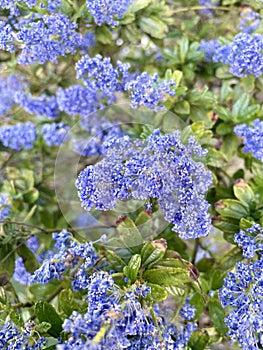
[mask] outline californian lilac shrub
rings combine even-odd
[[[6,193],[0,193],[0,223],[4,220],[8,218],[10,214],[11,208],[11,206],[9,200],[9,195]]]
[[[261,21],[261,17],[259,13],[254,11],[253,10],[253,9],[249,7],[245,7],[242,11],[241,9],[240,20],[240,31],[250,34],[254,32],[258,27],[259,26]]]
[[[37,137],[37,134],[35,125],[31,122],[26,122],[28,123],[18,123],[15,125],[8,125],[0,127],[0,140],[4,146],[19,151],[22,149],[31,149]]]
[[[197,143],[193,137],[189,138],[188,145],[183,145],[180,139],[180,132],[176,131],[172,134],[162,135],[159,130],[155,130],[146,140],[137,140],[133,141],[127,136],[115,140],[111,139],[106,145],[108,148],[102,160],[95,165],[86,167],[79,175],[76,185],[81,203],[86,210],[90,210],[94,207],[100,210],[109,210],[115,208],[120,200],[134,199],[143,200],[157,199],[165,219],[174,225],[173,230],[179,233],[180,237],[188,239],[205,236],[209,233],[211,224],[208,212],[209,206],[205,199],[205,194],[211,184],[211,173],[207,171],[202,163],[193,160],[192,156],[201,157],[207,153]]]
[[[63,122],[58,122],[60,123],[47,123],[42,126],[41,130],[43,138],[48,146],[57,146],[57,147],[61,145],[66,137],[68,132],[70,128],[69,126],[64,124]]]
[[[243,151],[246,153],[252,153],[252,155],[256,158],[261,161],[263,161],[263,123],[260,119],[256,119],[253,126],[249,126],[245,124],[242,124],[235,126],[234,130],[237,135],[243,139],[243,142],[244,146]]]
[[[241,230],[235,236],[235,241],[238,245],[243,251],[243,256],[248,259],[249,258],[253,258],[256,252],[257,252],[261,255],[263,251],[263,228],[258,224],[254,224],[253,226],[249,228],[245,231]]]
[[[219,2],[218,0],[199,0],[199,5],[202,6],[218,6]],[[208,15],[212,15],[214,13],[214,9],[212,8],[206,8],[208,9],[203,9],[200,11],[204,14]]]
[[[31,114],[36,114],[34,115],[42,116],[46,118],[53,119],[57,118],[59,112],[58,109],[58,105],[55,96],[48,96],[45,94],[36,97],[29,93],[19,91],[15,93],[15,102],[19,105],[26,111]]]
[[[196,328],[196,324],[187,324],[183,330],[179,331],[175,325],[168,326],[164,323],[162,318],[157,314],[158,325],[154,322],[150,313],[146,306],[143,309],[137,297],[138,293],[137,289],[145,291],[144,297],[150,292],[150,288],[143,288],[137,287],[136,290],[132,289],[125,292],[116,287],[112,277],[106,272],[102,271],[91,275],[89,280],[87,297],[88,309],[86,314],[82,315],[75,311],[72,314],[69,319],[65,320],[63,326],[64,331],[69,334],[69,339],[63,344],[57,345],[57,350],[66,350],[74,347],[74,349],[106,349],[110,348],[119,349],[123,348],[132,349],[182,349],[188,342],[192,331]],[[105,332],[98,337],[98,333],[107,325]]]
[[[76,32],[77,24],[70,21],[66,15],[57,13],[58,14],[44,15],[39,21],[31,22],[27,25],[23,26],[17,34],[17,39],[23,43],[22,51],[18,57],[17,62],[20,64],[29,64],[38,63],[43,64],[48,61],[57,62],[57,56],[64,56],[68,53],[75,54],[77,47],[81,46],[82,38],[81,34]]]
[[[102,0],[86,0],[87,9],[94,19],[96,24],[100,26],[104,23],[105,23],[113,27],[117,25],[118,25],[119,22],[114,19],[122,18],[125,13],[126,12],[127,12],[129,6],[132,2],[132,0],[110,0],[106,1]]]
[[[86,289],[88,277],[85,271],[95,265],[98,259],[96,251],[91,242],[80,244],[75,240],[73,238],[72,234],[63,229],[59,234],[53,232],[53,238],[55,241],[55,254],[51,256],[51,258],[44,260],[40,268],[36,270],[30,279],[30,283],[38,283],[45,284],[54,279],[63,280],[63,275],[66,271],[75,267],[81,262],[80,266],[78,267],[78,271],[75,275],[72,283],[75,290]]]
[[[45,338],[40,336],[37,331],[34,330],[35,326],[34,322],[27,322],[21,329],[21,330],[16,327],[12,322],[7,322],[1,327],[0,325],[0,343],[1,349],[13,350],[17,349],[22,350],[37,350],[43,349],[47,342]]]
[[[19,15],[19,11],[15,4],[14,0],[0,0],[0,8],[2,8],[10,11],[10,15],[12,16],[16,16]]]
[[[258,78],[263,72],[263,56],[262,52],[263,48],[263,36],[259,34],[250,35],[246,33],[240,33],[234,37],[233,42],[228,45],[224,45],[217,49],[217,50],[213,57],[214,62],[218,62],[220,61],[225,64],[229,64],[229,71],[234,75],[241,77],[251,74]]]
[[[208,62],[213,62],[213,57],[218,48],[221,46],[218,40],[216,39],[214,40],[205,41],[207,40],[201,40],[199,48],[199,50],[201,50],[205,52],[205,60]]]
[[[137,108],[140,106],[145,106],[150,109],[156,111],[160,110],[165,109],[162,105],[160,107],[159,103],[165,101],[168,96],[174,96],[175,94],[174,85],[175,87],[175,81],[165,81],[167,80],[160,81],[157,73],[151,77],[145,72],[140,75],[134,80],[127,82],[125,86],[125,90],[130,92],[129,96],[132,108]]]
[[[219,296],[223,307],[230,307],[232,312],[225,318],[225,322],[229,329],[227,334],[231,339],[233,341],[237,341],[240,347],[245,350],[257,349],[259,345],[263,346],[263,310],[262,306],[263,300],[263,260],[262,259],[247,263],[238,262],[234,272],[229,272],[223,283]]]

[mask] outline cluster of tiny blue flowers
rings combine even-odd
[[[99,54],[92,58],[88,55],[83,56],[76,64],[77,78],[82,78],[84,82],[93,88],[93,89],[102,91],[107,97],[108,93],[110,97],[112,93],[123,90],[126,80],[130,77],[128,72],[130,65],[126,63],[125,64],[119,61],[116,64],[116,68],[114,68],[109,57],[104,58]]]
[[[70,128],[70,127],[66,125],[62,122],[58,123],[47,123],[43,125],[41,129],[43,138],[48,146],[60,146],[63,142]]]
[[[246,154],[251,152],[254,157],[261,161],[263,161],[263,121],[260,121],[260,119],[256,119],[253,126],[249,126],[245,124],[242,124],[235,126],[234,130],[237,135],[238,136],[242,138],[244,146],[243,150]]]
[[[263,36],[259,34],[252,35],[245,33],[240,33],[235,36],[232,43],[228,45],[224,45],[217,49],[217,50],[213,57],[214,62],[218,62],[220,61],[230,66],[229,71],[234,75],[240,77],[246,76],[249,74],[255,75],[253,76],[258,77],[263,73],[263,56],[262,52],[263,48]]]
[[[22,149],[31,149],[37,137],[36,128],[34,124],[30,122],[26,122],[28,123],[18,123],[15,125],[9,125],[0,127],[0,140],[4,146],[19,151]]]
[[[240,230],[240,232],[235,235],[235,241],[238,245],[243,251],[243,256],[248,259],[249,258],[253,258],[253,257],[257,251],[261,254],[262,254],[263,248],[263,228],[258,224],[254,224],[254,225],[246,230],[247,231]]]
[[[34,322],[28,322],[19,330],[12,322],[6,322],[0,329],[0,345],[1,349],[13,350],[17,349],[18,350],[38,350],[43,349],[47,342],[45,338],[41,337],[40,336],[37,331],[34,330],[35,326]]]
[[[119,22],[114,19],[118,18],[122,18],[125,13],[126,12],[127,12],[129,6],[132,2],[132,0],[107,0],[109,1],[101,0],[86,0],[87,9],[94,19],[96,24],[100,26],[104,23],[105,23],[113,27],[117,25],[118,23]]]
[[[35,22],[31,22],[27,25],[23,26],[16,35],[17,38],[23,45],[22,51],[18,57],[17,62],[21,64],[32,64],[37,62],[42,64],[48,61],[57,62],[57,56],[64,56],[68,53],[76,53],[76,48],[80,46],[82,41],[82,35],[76,32],[77,24],[71,22],[67,16],[63,14],[56,13],[51,15],[44,15]]]
[[[262,259],[249,263],[237,262],[235,272],[229,272],[223,282],[223,286],[219,294],[222,305],[224,308],[230,306],[232,310],[229,315],[225,318],[225,322],[229,329],[227,334],[233,341],[237,341],[244,350],[258,349],[259,345],[263,346],[263,310],[262,306],[263,302],[263,260]]]
[[[157,314],[158,325],[154,322],[150,313],[146,306],[143,308],[137,297],[138,293],[141,297],[144,290],[146,296],[151,289],[143,287],[141,288],[137,287],[135,293],[132,289],[125,292],[116,287],[112,277],[106,272],[103,271],[92,274],[89,281],[87,300],[88,306],[88,310],[86,314],[82,315],[74,311],[70,317],[64,321],[63,330],[69,334],[69,339],[63,344],[57,346],[57,350],[67,350],[73,347],[75,349],[92,349],[96,350],[105,349],[120,349],[125,348],[129,350],[134,349],[148,349],[152,350],[171,349],[181,349],[188,343],[190,336],[196,325],[187,325],[181,332],[173,325],[164,326],[163,318]]]
[[[63,229],[59,234],[53,232],[53,238],[55,241],[55,254],[50,258],[45,260],[39,269],[36,270],[30,279],[30,283],[36,283],[47,284],[50,280],[55,279],[61,280],[65,271],[73,268],[80,264],[80,265],[76,274],[74,274],[74,278],[72,283],[75,290],[87,288],[88,278],[86,271],[96,264],[98,257],[92,243],[88,242],[81,244],[74,240],[72,234]]]
[[[145,106],[150,109],[157,111],[164,108],[164,106],[158,104],[165,101],[168,96],[175,96],[175,88],[174,90],[175,82],[173,81],[165,81],[167,80],[160,81],[157,73],[150,77],[145,71],[141,75],[137,76],[137,78],[126,83],[125,90],[130,91],[129,97],[133,108],[137,108],[139,106]]]
[[[218,40],[216,39],[214,40],[205,41],[207,40],[201,40],[199,47],[199,50],[201,50],[205,52],[205,61],[208,62],[213,62],[213,57],[219,47],[221,46]]]
[[[8,218],[10,214],[11,208],[9,200],[9,195],[6,193],[0,193],[0,223],[4,220]]]
[[[12,26],[11,28],[10,24],[7,24],[3,21],[0,21],[0,49],[3,50],[11,52],[14,52],[14,45],[12,44],[14,41],[14,37],[12,33]]]
[[[179,313],[181,317],[188,321],[192,320],[195,316],[195,314],[196,310],[194,306],[189,303],[189,299],[187,298],[185,303],[181,308]]]
[[[254,32],[258,27],[260,23],[261,19],[261,17],[258,12],[253,11],[253,9],[249,7],[244,7],[246,8],[242,9],[240,16],[240,30],[243,32],[250,34]]]
[[[170,134],[162,135],[159,130],[155,130],[146,140],[132,140],[127,136],[109,141],[103,159],[93,166],[86,167],[79,175],[76,185],[82,205],[86,210],[90,210],[94,207],[100,210],[109,210],[115,208],[119,200],[135,199],[142,200],[157,199],[165,219],[174,225],[173,230],[179,233],[180,237],[188,239],[205,236],[210,232],[211,224],[208,212],[209,205],[205,198],[205,194],[211,184],[211,173],[205,169],[204,163],[193,161],[192,156],[201,157],[207,154],[196,141],[194,137],[189,137],[188,145],[183,145],[180,139],[180,131]]]
[[[26,84],[19,79],[20,78],[14,75],[10,75],[6,77],[0,77],[0,93],[1,97],[0,104],[0,114],[3,114],[9,111],[9,109],[13,107],[16,103],[15,94],[17,94],[23,90],[26,86]]]
[[[199,5],[202,6],[208,6],[206,7],[213,6],[217,6],[219,4],[219,0],[199,0]],[[206,9],[202,9],[201,11],[203,14],[210,15],[214,13],[214,9],[212,8],[208,8]]]
[[[15,102],[19,105],[26,111],[31,114],[32,114],[45,117],[45,118],[54,119],[58,116],[58,105],[55,96],[48,96],[45,94],[35,97],[34,95],[33,97],[31,93],[20,92],[20,91],[15,94]]]

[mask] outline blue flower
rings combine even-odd
[[[263,72],[263,57],[262,53],[263,47],[263,36],[259,34],[252,35],[245,33],[240,33],[235,36],[233,42],[228,45],[224,45],[218,48],[215,53],[213,57],[214,62],[218,62],[221,61],[225,64],[229,64],[230,67],[229,70],[232,74],[238,76],[238,77],[247,76],[247,74],[251,74],[258,78]]]
[[[234,130],[237,135],[243,139],[243,142],[244,146],[243,151],[246,153],[252,153],[252,155],[256,158],[261,161],[263,161],[263,121],[260,121],[260,119],[256,119],[253,126],[249,126],[245,124],[242,124],[235,126]]]
[[[258,348],[259,344],[263,345],[262,341],[263,329],[263,260],[261,259],[247,264],[241,262],[237,263],[236,266],[235,272],[229,272],[227,276],[224,280],[223,286],[219,294],[222,305],[224,308],[230,306],[231,310],[230,314],[225,318],[225,322],[229,329],[228,334],[233,341],[237,341],[242,348],[248,350]]]
[[[48,146],[60,146],[63,142],[70,128],[70,127],[66,125],[62,122],[58,123],[48,123],[43,125],[41,129],[43,137],[43,138]]]
[[[128,6],[132,3],[132,0],[107,0],[109,1],[101,0],[86,0],[86,4],[89,12],[94,17],[95,23],[99,25],[100,26],[104,23],[106,23],[112,27],[117,25],[119,22],[113,19],[117,18],[122,18],[124,14],[128,10]]]
[[[241,10],[240,19],[240,30],[243,32],[250,34],[254,32],[258,27],[260,24],[261,20],[261,16],[257,12],[253,11],[253,9],[249,7],[245,7]]]
[[[30,122],[26,122],[28,123],[18,123],[15,125],[8,126],[4,126],[0,127],[0,140],[6,148],[7,147],[17,150],[26,149],[31,149],[37,137],[36,128],[34,124]]]
[[[8,218],[10,214],[11,208],[11,206],[9,200],[9,195],[6,193],[0,193],[0,223],[4,220]]]
[[[235,236],[235,241],[238,245],[243,251],[243,256],[246,258],[253,258],[256,252],[259,251],[260,256],[261,255],[263,251],[263,228],[258,224],[254,224],[253,226],[249,228],[245,231],[241,230]]]
[[[219,4],[219,0],[199,0],[199,5],[202,6],[217,6]],[[206,9],[201,10],[202,13],[208,15],[212,15],[214,13],[214,9],[210,8],[210,9],[208,8]]]
[[[181,308],[179,313],[181,317],[182,317],[186,320],[189,321],[194,318],[196,310],[194,306],[193,306],[189,303],[189,299],[187,299],[185,303]]]
[[[7,24],[3,21],[0,21],[0,48],[1,50],[5,50],[10,52],[14,52],[14,46],[12,43],[14,42],[14,38],[12,28],[10,25],[11,24]]]
[[[213,62],[213,57],[218,48],[221,46],[218,40],[216,39],[214,40],[207,41],[205,40],[201,40],[199,47],[199,50],[201,50],[205,52],[205,60],[208,62]]]
[[[3,114],[9,111],[9,109],[13,107],[16,104],[15,95],[22,91],[25,87],[26,89],[26,85],[23,81],[22,78],[15,75],[8,75],[8,76],[4,78],[0,77],[0,93],[1,97],[0,104],[0,114]]]
[[[192,156],[202,157],[207,153],[198,145],[194,138],[190,137],[186,146],[181,143],[179,131],[163,136],[157,129],[148,139],[132,141],[128,136],[111,140],[104,144],[107,149],[102,160],[95,165],[86,167],[79,175],[76,185],[82,206],[88,211],[93,207],[100,210],[109,210],[115,208],[119,200],[135,199],[142,200],[157,199],[165,219],[174,225],[173,230],[179,233],[180,237],[188,239],[207,235],[210,231],[210,217],[208,213],[209,205],[205,199],[205,194],[211,184],[211,173],[207,171],[202,163],[193,160]]]

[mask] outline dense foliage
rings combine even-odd
[[[237,349],[254,350],[263,348],[263,23],[263,0],[212,0],[0,0],[0,298],[0,349],[92,349],[96,350],[117,349]]]

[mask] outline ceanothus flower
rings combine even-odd
[[[125,84],[125,90],[130,92],[129,96],[131,103],[132,108],[137,108],[140,106],[145,106],[150,109],[156,111],[164,109],[164,106],[158,104],[165,101],[168,96],[174,96],[175,94],[174,85],[175,87],[175,82],[171,80],[169,82],[165,80],[160,81],[157,73],[150,77],[145,71],[141,75],[137,76],[135,80],[131,80]]]
[[[39,333],[35,329],[35,322],[30,321],[26,323],[25,322],[24,326],[19,329],[11,322],[6,322],[0,329],[0,345],[1,349],[14,350],[38,350],[42,349],[47,344],[47,340],[43,337],[40,337]]]
[[[0,114],[3,114],[9,111],[9,109],[13,107],[16,103],[15,98],[15,94],[22,92],[23,89],[26,88],[27,83],[24,83],[20,77],[15,75],[9,75],[5,77],[0,77],[0,97],[1,95],[0,104]]]
[[[219,0],[199,0],[199,5],[202,6],[217,6],[219,4]],[[208,15],[212,15],[214,13],[214,9],[212,8],[209,8],[201,10],[202,13]]]
[[[215,53],[213,57],[214,62],[218,62],[221,61],[225,64],[229,64],[230,67],[229,70],[233,75],[240,77],[246,76],[249,74],[255,75],[253,76],[258,77],[263,73],[263,56],[262,52],[263,48],[263,36],[259,34],[251,35],[247,33],[240,33],[234,37],[233,42],[228,45],[224,45],[218,48]]]
[[[14,52],[14,44],[13,46],[14,38],[12,28],[11,26],[3,21],[0,21],[0,49],[3,50],[11,52]]]
[[[0,140],[6,148],[7,147],[19,151],[22,149],[31,149],[37,137],[36,128],[34,124],[30,122],[26,122],[28,123],[18,123],[15,125],[9,125],[0,127]]]
[[[57,118],[58,114],[58,105],[55,96],[48,96],[45,94],[36,97],[29,93],[19,91],[14,95],[15,102],[28,112],[28,113],[46,117],[46,118],[53,119]]]
[[[143,308],[138,298],[144,298],[150,291],[149,287],[141,286],[133,286],[128,291],[123,291],[118,287],[114,285],[114,281],[111,275],[104,271],[100,271],[92,274],[89,279],[87,296],[88,310],[83,316],[74,310],[70,318],[64,321],[63,330],[70,335],[65,343],[57,346],[57,350],[80,349],[91,349],[95,350],[110,349],[148,349],[152,350],[173,349],[182,349],[188,342],[192,332],[196,328],[196,324],[187,324],[181,331],[174,325],[166,325],[162,316],[157,312],[156,319],[158,324],[154,321],[150,312],[146,305]],[[143,291],[147,292],[143,296]]]
[[[189,321],[193,319],[195,315],[196,310],[194,306],[189,303],[190,300],[187,298],[185,301],[185,303],[181,308],[179,313],[181,317],[182,317],[186,320]]]
[[[157,199],[165,219],[174,225],[173,230],[179,233],[180,237],[188,239],[205,236],[211,231],[210,217],[208,213],[209,205],[205,198],[205,194],[211,184],[211,173],[205,169],[203,163],[193,160],[193,156],[198,157],[203,157],[206,153],[196,141],[194,137],[189,137],[188,144],[184,145],[180,140],[180,131],[171,134],[163,135],[156,129],[146,140],[132,140],[127,136],[110,140],[104,144],[106,148],[103,159],[96,164],[87,167],[80,173],[76,183],[81,204],[86,210],[90,210],[94,207],[100,210],[109,210],[114,209],[119,201],[133,199],[150,201],[151,197]]]
[[[238,262],[234,272],[229,272],[223,282],[223,286],[220,290],[219,295],[222,306],[225,308],[229,306],[232,310],[225,319],[225,322],[229,329],[227,335],[235,342],[237,341],[240,347],[245,350],[258,349],[259,345],[263,345],[263,258],[249,263]]]
[[[106,23],[111,26],[113,27],[117,25],[118,25],[118,21],[114,20],[116,18],[122,18],[125,13],[126,12],[127,12],[129,6],[132,2],[132,0],[106,0],[108,1],[102,0],[86,0],[87,9],[94,19],[96,24],[100,26],[104,23]]]
[[[263,161],[263,123],[260,119],[256,119],[253,126],[249,126],[245,124],[242,124],[235,126],[234,130],[237,135],[243,139],[243,142],[244,146],[243,151],[246,153],[252,153],[252,155],[256,158],[261,161]]]
[[[207,41],[205,40],[201,40],[200,44],[198,49],[205,52],[205,61],[209,62],[213,62],[213,57],[218,48],[221,46],[218,40],[216,39],[214,40]]]
[[[48,146],[60,146],[63,142],[70,128],[69,126],[64,124],[63,122],[58,122],[60,123],[47,123],[43,125],[41,129],[43,138]]]
[[[261,19],[261,18],[260,14],[254,11],[253,10],[253,9],[249,7],[245,7],[241,10],[240,19],[240,30],[243,32],[250,34],[254,32],[258,27],[260,23]]]
[[[11,208],[11,206],[9,200],[9,195],[6,193],[0,193],[0,223],[4,220],[8,218],[10,214]]]
[[[235,236],[235,241],[238,245],[243,251],[243,256],[248,259],[249,258],[253,258],[256,252],[259,251],[259,254],[262,254],[263,248],[263,228],[258,224],[254,224],[253,226],[249,228],[245,231],[241,230]]]
[[[20,30],[17,34],[17,39],[22,42],[23,46],[22,51],[18,57],[17,62],[21,64],[29,64],[38,63],[43,64],[48,61],[57,62],[57,56],[64,56],[68,53],[72,54],[76,52],[76,48],[80,46],[82,41],[82,35],[76,32],[77,24],[70,21],[66,15],[59,13],[55,13],[50,15],[44,15],[36,21],[31,21],[26,25],[22,26]]]
[[[93,246],[92,242],[88,242],[81,244],[74,239],[71,233],[63,230],[59,233],[53,233],[53,238],[55,241],[55,253],[49,258],[43,261],[41,267],[34,272],[30,279],[30,283],[38,283],[45,284],[54,279],[62,280],[65,270],[74,268],[80,263],[81,263],[76,274],[75,275],[72,283],[75,290],[84,289],[87,287],[87,283],[88,277],[85,271],[96,264],[98,257],[95,249]]]

